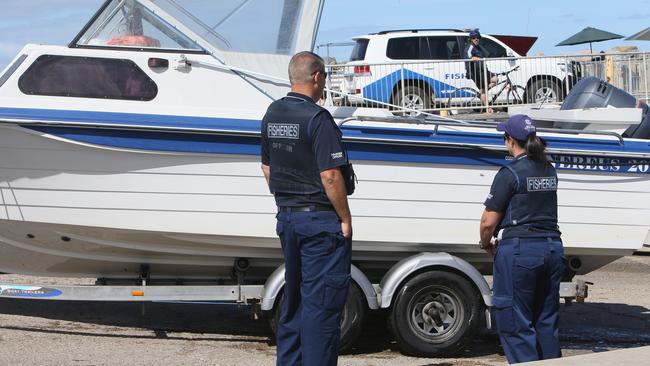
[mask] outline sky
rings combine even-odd
[[[650,26],[650,0],[620,0],[615,2],[600,0],[551,0],[541,1],[519,0],[488,1],[482,0],[326,0],[317,43],[350,41],[351,37],[387,29],[438,28],[479,28],[482,33],[505,34],[540,37],[528,55],[542,53],[547,55],[568,54],[588,50],[588,45],[555,47],[556,44],[588,26],[598,28],[625,36],[631,35]],[[99,7],[104,0],[2,0],[6,5],[0,13],[0,69],[4,68],[26,43],[33,43],[67,45]],[[636,46],[642,51],[650,51],[650,41],[636,41],[614,40],[593,44],[594,53],[618,46]],[[338,56],[335,48],[330,52],[341,59],[350,52],[350,48],[338,48]]]

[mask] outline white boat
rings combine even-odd
[[[297,50],[312,49],[323,5],[321,1],[257,1],[199,2],[163,0],[108,0],[68,47],[27,45],[0,77],[0,271],[36,275],[135,279],[146,265],[152,278],[209,279],[229,276],[236,258],[244,258],[251,262],[247,277],[264,279],[283,261],[275,228],[276,208],[260,170],[259,147],[260,120],[271,101],[287,92],[286,67],[290,56]],[[349,200],[354,217],[353,261],[374,283],[394,262],[420,252],[446,252],[467,260],[483,273],[491,271],[491,258],[477,248],[478,228],[484,200],[496,171],[507,161],[501,135],[489,124],[386,117],[364,118],[343,107],[334,112],[339,120],[359,179],[357,191]],[[569,263],[576,273],[586,273],[642,247],[650,228],[650,147],[647,140],[622,138],[612,133],[569,133],[543,132],[559,173],[559,218]]]

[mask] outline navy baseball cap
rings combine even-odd
[[[512,116],[505,122],[500,122],[497,126],[496,130],[505,132],[517,140],[526,141],[531,134],[536,132],[536,128],[532,120],[529,116],[521,114],[517,114]]]

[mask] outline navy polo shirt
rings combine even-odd
[[[342,145],[342,133],[327,110],[324,109],[315,115],[310,123],[308,132],[311,137],[312,142],[312,148],[315,158],[315,163],[319,172],[339,167],[347,163],[346,153]],[[280,206],[294,207],[314,205],[332,205],[324,191],[319,193],[311,195],[303,195],[275,194],[276,204]],[[291,92],[283,99],[289,103],[301,103],[306,102],[314,103],[313,99],[300,93]],[[262,133],[262,141],[261,158],[262,164],[267,165],[271,164],[266,136]]]

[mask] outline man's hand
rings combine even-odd
[[[352,226],[351,222],[343,221],[341,223],[341,228],[343,235],[346,239],[351,239],[352,237]]]
[[[498,245],[498,240],[495,238],[491,238],[490,241],[489,245],[485,245],[481,242],[479,242],[480,247],[488,253],[492,255],[494,257],[496,254],[496,249]]]

